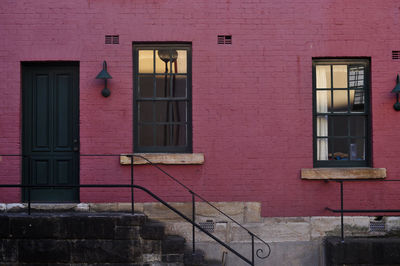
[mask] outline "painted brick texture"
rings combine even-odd
[[[3,0],[0,4],[0,71],[2,75],[0,106],[0,153],[21,153],[21,61],[80,61],[80,138],[82,154],[116,154],[132,152],[133,140],[133,83],[132,42],[192,42],[193,151],[205,153],[205,164],[198,166],[169,166],[163,167],[210,201],[261,201],[263,216],[297,216],[330,215],[324,207],[339,207],[339,185],[333,182],[300,180],[300,169],[313,167],[312,124],[312,57],[371,57],[371,77],[373,166],[386,168],[390,179],[400,178],[400,165],[397,160],[400,143],[397,136],[400,130],[399,115],[392,108],[395,98],[390,92],[394,86],[396,74],[400,71],[400,61],[391,60],[391,50],[400,50],[400,5],[397,1],[347,0],[241,0],[213,1],[143,0],[133,1],[121,0],[21,1]],[[394,208],[399,196],[400,183],[354,182],[345,186],[347,208]],[[129,167],[119,165],[119,158],[80,158],[80,183],[129,183],[130,173]],[[186,201],[191,197],[148,166],[137,166],[135,170],[135,183],[145,186],[169,201]],[[126,201],[130,199],[129,191],[113,189],[86,189],[81,191],[81,202]],[[0,164],[0,183],[21,182],[18,159],[3,158]],[[107,60],[109,73],[114,77],[108,84],[112,94],[108,99],[100,95],[104,82],[94,79],[101,68],[103,60]],[[1,189],[0,202],[15,202],[20,200],[20,194],[15,190]],[[233,45],[217,45],[217,37],[221,34],[233,35]],[[104,35],[120,35],[120,45],[104,45]],[[142,201],[151,200],[138,191],[136,198]]]

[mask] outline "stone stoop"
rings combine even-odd
[[[56,214],[42,213],[34,213],[30,216],[24,213],[9,213],[0,215],[0,265],[25,265],[29,264],[52,265],[112,265],[155,266],[184,266],[185,239],[178,236],[167,236],[164,232],[164,224],[149,220],[144,214],[137,214],[133,215],[120,213],[60,213]],[[197,265],[208,265],[203,261]]]

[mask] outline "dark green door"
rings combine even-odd
[[[22,63],[22,70],[23,126],[22,149],[24,154],[22,180],[24,184],[43,185],[73,185],[79,183],[79,116],[78,112],[79,100],[79,63],[64,63]],[[33,188],[30,192],[30,199],[35,202],[79,202],[79,188]],[[23,200],[28,201],[28,189],[23,190]]]

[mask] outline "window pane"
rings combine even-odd
[[[158,49],[160,50],[156,50],[156,73],[171,73],[177,68],[177,64],[175,64],[176,60],[177,60],[178,54],[176,50],[172,49]]]
[[[153,106],[152,102],[139,102],[138,105],[139,118],[139,122],[148,122],[153,121]]]
[[[166,101],[157,101],[156,103],[155,101],[156,117],[156,121],[159,122],[168,122],[168,118],[170,115],[170,110],[168,110],[168,106]]]
[[[348,160],[348,139],[333,139],[333,148],[334,152],[333,155],[335,160]]]
[[[171,83],[170,76],[168,75],[157,75],[156,78],[156,97],[170,97],[170,87]]]
[[[324,65],[317,65],[316,68],[316,87],[317,89],[322,88],[331,88],[331,68],[328,64],[328,66]]]
[[[326,115],[324,116],[317,116],[317,136],[328,136],[328,116]]]
[[[157,101],[156,103],[155,101],[156,115],[156,121],[159,122],[186,122],[187,118],[186,113],[187,115],[187,107],[186,102],[182,101]]]
[[[157,135],[156,140],[156,145],[159,146],[183,146],[187,144],[186,130],[186,126],[184,125],[174,125],[168,124],[166,125],[160,125],[156,126]]]
[[[348,110],[348,91],[346,90],[334,90],[333,93],[333,109],[330,111],[337,112],[347,112]]]
[[[139,50],[139,73],[153,73],[153,50]]]
[[[320,91],[317,91],[317,108],[316,108],[318,113],[324,113],[329,112],[327,111],[331,109],[331,91],[329,90],[324,90]]]
[[[362,116],[353,116],[351,117],[350,118],[350,134],[351,136],[364,137],[365,135],[365,120],[366,118]]]
[[[332,120],[330,130],[330,136],[348,136],[348,121],[346,116],[331,116],[330,118],[331,122]]]
[[[328,139],[326,138],[318,138],[317,141],[317,160],[328,160]]]
[[[153,127],[148,125],[140,125],[139,128],[139,145],[142,146],[153,146]]]
[[[364,73],[365,67],[363,66],[349,66],[349,88],[354,88],[352,89],[359,88],[363,88],[364,86]]]
[[[351,111],[352,112],[364,112],[365,110],[365,91],[363,90],[350,90],[350,101],[351,107],[350,105]]]
[[[176,74],[175,79],[173,82],[173,93],[172,97],[186,97],[187,93],[186,94],[187,88],[187,79],[186,75],[177,75]]]
[[[174,71],[174,73],[187,73],[187,51],[185,50],[177,50],[178,55],[175,68]]]
[[[347,88],[347,65],[333,65],[333,88]]]
[[[350,160],[365,160],[365,143],[364,139],[353,139],[351,140],[350,149]]]
[[[147,98],[149,97],[153,97],[153,87],[154,85],[152,76],[139,76],[139,82],[138,87],[139,93],[139,97]]]

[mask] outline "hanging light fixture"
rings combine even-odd
[[[397,74],[396,86],[394,88],[391,92],[394,93],[396,93],[396,102],[393,106],[396,111],[400,111],[399,95],[400,91],[400,87],[399,74]]]
[[[107,87],[107,81],[108,79],[112,79],[111,75],[107,72],[107,65],[106,61],[103,61],[103,68],[96,77],[96,79],[103,79],[105,83],[104,90],[103,88],[102,92],[101,92],[104,97],[106,97],[110,96],[111,92],[110,91]]]

